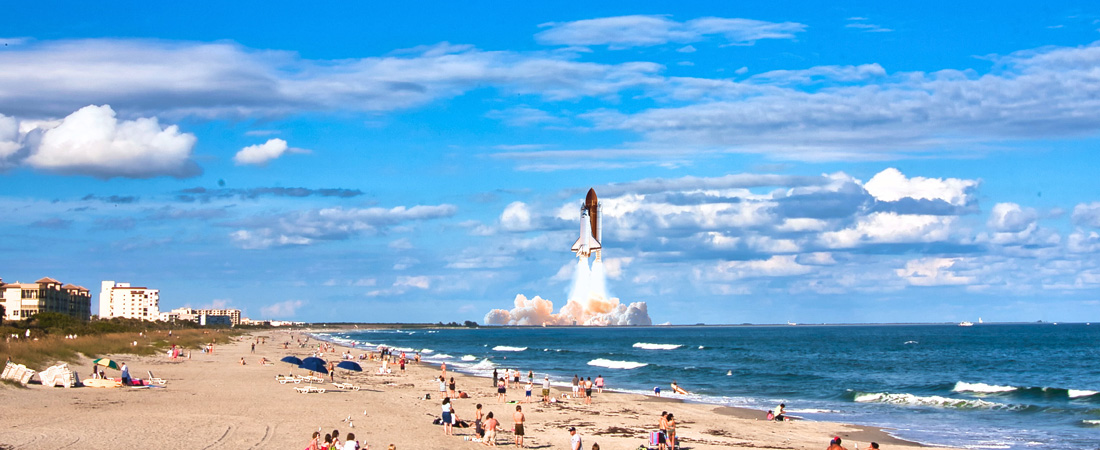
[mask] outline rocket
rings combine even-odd
[[[580,235],[578,239],[571,248],[579,258],[588,258],[591,254],[595,254],[596,261],[601,261],[602,237],[602,233],[600,204],[596,195],[594,189],[590,189],[587,194],[586,198],[581,207],[580,228]]]

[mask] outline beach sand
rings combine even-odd
[[[402,449],[484,448],[463,438],[473,436],[473,428],[455,428],[455,436],[445,436],[442,427],[431,424],[440,412],[437,365],[409,365],[405,373],[393,375],[370,375],[381,363],[363,361],[364,372],[357,374],[337,369],[336,382],[347,381],[363,387],[358,392],[335,389],[326,381],[324,394],[297,394],[294,384],[278,384],[275,375],[305,372],[277,360],[286,355],[308,356],[311,351],[293,344],[288,351],[276,342],[293,341],[301,334],[267,330],[240,337],[232,343],[218,346],[213,354],[192,352],[191,359],[174,362],[163,356],[111,356],[129,364],[133,377],[144,378],[147,370],[168,381],[166,388],[137,389],[49,388],[33,384],[26,389],[0,384],[0,448],[33,449],[75,448],[80,449],[156,448],[169,449],[305,449],[313,431],[354,433],[358,442],[383,450],[391,443]],[[764,412],[607,391],[595,396],[590,407],[579,398],[548,406],[537,403],[522,404],[527,420],[526,447],[542,449],[569,449],[569,426],[576,426],[587,450],[596,442],[603,449],[637,449],[648,442],[648,432],[655,431],[661,410],[675,413],[682,448],[699,449],[739,448],[824,449],[832,436],[842,436],[846,449],[865,448],[874,440],[884,449],[917,448],[921,446],[896,439],[876,428],[814,421],[771,422],[763,420]],[[458,419],[473,421],[476,402],[496,414],[504,431],[498,434],[498,446],[515,448],[511,431],[515,404],[499,404],[488,379],[454,374],[458,390],[467,392],[472,398],[454,400]],[[523,389],[508,389],[508,400],[523,400]],[[256,346],[255,354],[249,353],[256,336],[267,336],[267,343]],[[89,360],[73,368],[83,377],[91,368]],[[340,346],[325,359],[337,359],[344,348]],[[275,363],[263,367],[258,362],[262,356]],[[537,402],[541,389],[536,380],[534,398]],[[108,370],[108,376],[118,376],[118,371]],[[314,349],[319,341],[309,340]],[[356,356],[364,351],[351,349]],[[555,389],[554,396],[566,391]],[[420,399],[430,393],[431,400]]]

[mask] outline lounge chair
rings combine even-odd
[[[311,386],[303,386],[294,388],[297,392],[305,394],[310,393],[325,393],[325,388],[319,388]]]
[[[355,391],[359,391],[362,387],[349,383],[346,382],[342,383],[332,383],[333,386],[342,389]]]
[[[161,385],[166,385],[167,381],[168,380],[162,379],[164,378],[155,377],[151,371],[147,371],[147,372],[149,376],[148,381],[151,383],[153,383]]]
[[[285,376],[280,374],[275,376],[275,379],[281,384],[285,384],[289,382],[295,384],[299,384],[302,380],[293,376]]]

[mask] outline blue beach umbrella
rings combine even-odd
[[[361,365],[355,362],[345,360],[338,363],[336,367],[352,371],[358,372],[362,371]]]
[[[313,357],[306,357],[299,366],[299,368],[318,373],[327,374],[328,372],[325,361],[319,358]]]
[[[301,365],[303,361],[299,358],[294,356],[287,356],[283,358],[279,361],[288,363],[297,366]]]

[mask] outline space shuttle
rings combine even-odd
[[[587,194],[586,198],[581,207],[580,228],[580,234],[578,239],[571,248],[579,258],[587,258],[594,253],[596,261],[601,261],[602,237],[601,214],[599,202],[594,189],[590,189]]]

